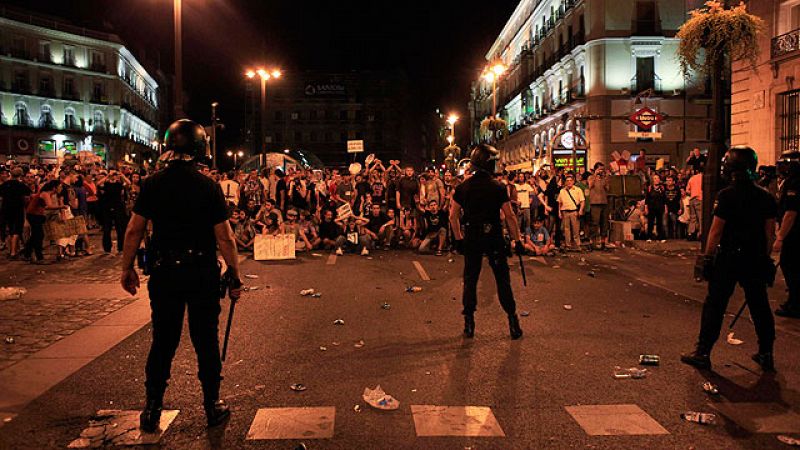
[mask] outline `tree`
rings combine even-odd
[[[713,201],[719,188],[721,158],[725,154],[728,135],[725,125],[725,83],[730,83],[731,62],[742,60],[747,62],[755,69],[759,54],[758,38],[764,27],[763,19],[748,13],[743,2],[732,8],[727,7],[728,0],[721,1],[711,0],[706,2],[704,7],[697,10],[693,10],[689,19],[680,29],[676,36],[680,39],[678,55],[683,70],[686,75],[694,71],[710,77],[712,86],[711,141],[704,174],[703,193],[703,224],[702,237],[707,236],[713,212]]]

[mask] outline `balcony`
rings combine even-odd
[[[107,73],[107,66],[103,63],[94,62],[90,64],[89,69],[90,70],[96,72]]]
[[[772,38],[771,45],[771,58],[774,59],[788,55],[797,53],[800,48],[800,29],[796,29],[786,33]]]
[[[20,59],[30,59],[30,51],[29,53],[26,49],[18,48],[11,48],[8,54],[12,57]]]
[[[39,52],[37,55],[37,61],[40,62],[50,64],[53,62],[52,57],[50,52]]]
[[[26,82],[18,81],[14,81],[11,86],[11,92],[19,94],[28,94],[28,95],[32,94],[30,83]]]
[[[65,100],[72,100],[77,101],[81,100],[79,94],[73,91],[68,91],[70,92],[64,91],[66,92],[62,92],[61,98]]]
[[[631,85],[630,89],[632,94],[637,94],[646,90],[651,89],[657,94],[662,92],[661,85],[661,79],[656,74],[651,77],[642,77],[634,76],[631,80]]]

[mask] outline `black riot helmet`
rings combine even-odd
[[[470,165],[474,171],[484,171],[490,174],[494,174],[496,170],[496,164],[499,159],[499,153],[493,146],[486,144],[480,144],[473,149],[470,154]]]
[[[756,152],[751,147],[745,146],[734,146],[728,150],[723,159],[723,168],[722,166],[723,177],[729,181],[734,181],[755,180],[757,176],[756,170],[758,165],[758,158]]]
[[[777,169],[779,175],[785,178],[796,177],[800,176],[800,150],[789,150],[783,152],[776,165]]]
[[[187,119],[181,119],[172,123],[167,130],[165,136],[165,150],[191,156],[195,158],[200,157],[205,155],[207,146],[207,136],[203,127],[195,122]]]

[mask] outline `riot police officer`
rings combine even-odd
[[[219,398],[221,364],[218,341],[218,322],[220,311],[220,276],[216,253],[217,244],[234,280],[239,280],[238,261],[235,240],[228,221],[228,212],[221,188],[197,170],[194,159],[205,154],[207,139],[203,127],[189,120],[183,119],[173,123],[165,134],[165,148],[168,152],[166,168],[144,180],[126,232],[121,283],[125,290],[134,295],[139,285],[138,276],[133,266],[137,250],[145,233],[147,221],[152,221],[152,235],[147,253],[150,276],[148,286],[152,315],[152,343],[146,365],[146,405],[140,416],[140,426],[143,431],[152,432],[158,428],[164,394],[170,374],[171,363],[180,340],[184,314],[187,308],[190,335],[198,360],[198,376],[201,382],[208,425],[213,426],[226,422],[230,414],[228,407]],[[230,288],[232,302],[239,297],[241,290]]]
[[[780,225],[773,248],[775,252],[779,254],[780,266],[785,278],[788,291],[788,299],[775,311],[776,315],[785,317],[800,318],[800,233],[798,229],[800,225],[796,223],[798,210],[800,206],[800,151],[794,150],[783,153],[777,165],[781,183],[779,193],[779,213]]]
[[[501,222],[500,212],[502,211],[510,234],[515,243],[515,251],[522,252],[523,248],[516,216],[512,209],[509,197],[504,186],[493,179],[499,154],[492,146],[481,144],[472,150],[470,157],[470,165],[473,175],[457,187],[454,193],[450,214],[450,220],[456,243],[456,249],[464,255],[463,315],[465,320],[464,337],[473,338],[475,329],[474,313],[477,305],[477,285],[481,269],[483,255],[487,256],[489,264],[495,277],[499,300],[508,317],[511,339],[519,339],[523,335],[516,312],[516,306],[510,282],[510,273],[507,260],[508,254],[505,243]]]
[[[681,356],[681,362],[706,370],[711,368],[710,353],[719,336],[726,308],[737,283],[742,286],[758,339],[758,352],[752,358],[765,371],[774,371],[773,346],[775,335],[774,321],[767,297],[767,286],[774,281],[775,267],[769,256],[773,238],[777,208],[774,197],[755,183],[757,156],[754,150],[748,147],[733,147],[727,152],[723,161],[723,176],[731,183],[718,193],[711,227],[707,239],[704,258],[698,261],[697,272],[708,281],[708,293],[702,310],[701,327],[695,351]]]

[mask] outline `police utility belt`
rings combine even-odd
[[[466,223],[465,226],[466,231],[471,234],[474,233],[478,233],[486,235],[497,233],[502,233],[502,227],[500,223]]]
[[[153,250],[149,252],[148,264],[151,270],[161,269],[194,268],[212,266],[216,263],[216,252],[210,252],[201,250],[188,249],[184,250]]]

